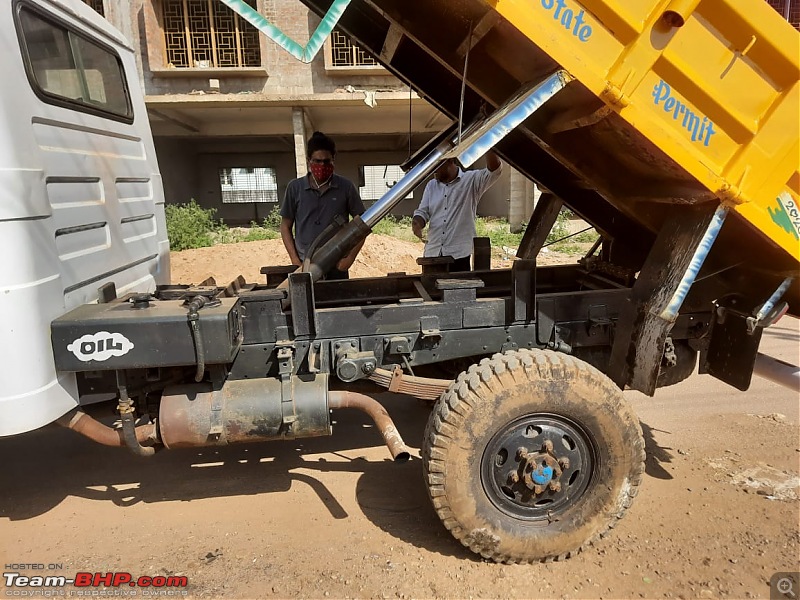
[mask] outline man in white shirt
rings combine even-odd
[[[498,156],[490,150],[486,155],[486,168],[467,171],[461,170],[453,159],[445,161],[436,171],[434,177],[426,186],[420,206],[414,213],[412,224],[413,233],[422,240],[422,229],[429,223],[428,239],[424,251],[424,257],[452,256],[455,262],[450,265],[450,272],[470,271],[477,206],[484,192],[498,180],[501,172],[502,164]]]

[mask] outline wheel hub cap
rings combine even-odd
[[[491,501],[501,510],[514,517],[533,520],[548,519],[571,506],[587,489],[596,461],[592,444],[582,429],[566,418],[554,415],[537,415],[519,418],[497,432],[486,447],[481,464],[481,475],[483,487]]]

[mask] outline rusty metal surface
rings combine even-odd
[[[563,200],[553,194],[545,192],[541,196],[535,207],[518,249],[517,256],[522,259],[535,259],[546,242],[547,237],[556,221],[563,205]]]
[[[125,447],[122,429],[117,429],[104,425],[85,413],[76,409],[59,418],[56,422],[60,425],[70,429],[100,444],[115,447]],[[136,437],[138,443],[148,445],[156,441],[156,425],[151,423],[135,427]]]
[[[330,409],[354,408],[365,412],[372,418],[381,434],[395,462],[406,462],[410,456],[410,450],[406,445],[388,413],[382,405],[371,397],[359,393],[346,391],[330,391],[328,405]]]
[[[370,375],[369,379],[392,392],[405,394],[426,400],[436,400],[451,384],[452,380],[420,377],[405,375],[398,366],[394,371],[378,368]]]
[[[164,445],[169,448],[205,446],[329,435],[331,431],[326,400],[327,376],[319,376],[306,379],[292,378],[290,397],[283,403],[281,381],[274,378],[228,381],[218,390],[212,390],[211,384],[184,385],[166,389],[162,397],[159,416],[159,429]],[[291,405],[293,413],[290,419],[285,417],[283,404]]]
[[[664,224],[631,292],[631,301],[617,324],[611,359],[607,374],[621,388],[627,386],[652,396],[657,386],[658,375],[667,335],[674,322],[662,315],[670,305],[693,261],[697,249],[703,241],[716,213],[716,206],[712,203],[689,210],[675,212]]]
[[[556,492],[561,491],[561,484],[559,480],[562,474],[562,467],[569,468],[569,460],[566,456],[557,460],[553,452],[553,443],[548,438],[539,452],[528,452],[526,448],[520,447],[517,452],[517,460],[521,463],[524,483],[527,488],[538,495],[549,489]],[[543,474],[542,467],[552,468],[552,475],[547,483],[537,483],[533,477]]]

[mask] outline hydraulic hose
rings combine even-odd
[[[196,368],[195,381],[198,382],[202,381],[205,371],[205,353],[203,339],[200,331],[199,312],[209,301],[206,297],[197,295],[191,300],[188,305],[187,319],[189,323],[195,348],[196,360]]]
[[[139,456],[151,456],[155,454],[156,448],[151,446],[146,447],[142,446],[137,438],[134,414],[134,404],[127,391],[124,373],[118,371],[118,387],[120,396],[118,406],[122,424],[122,434],[125,445],[130,451]]]
[[[142,446],[138,438],[136,430],[135,421],[132,410],[128,412],[121,413],[123,439],[126,447],[132,452],[138,456],[147,457],[154,455],[157,449],[152,446]]]

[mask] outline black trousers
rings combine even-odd
[[[471,271],[471,257],[469,254],[468,256],[454,260],[454,262],[450,264],[449,268],[450,272],[454,272]]]

